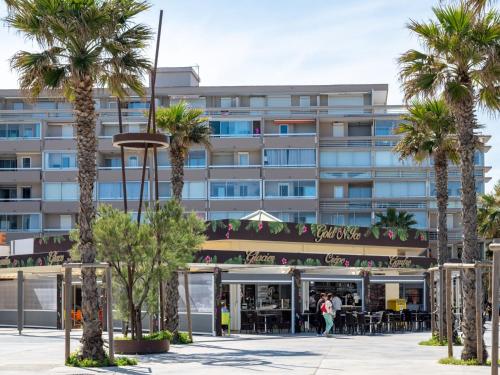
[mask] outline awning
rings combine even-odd
[[[293,281],[290,274],[263,274],[241,273],[234,273],[226,272],[222,274],[222,283],[227,284],[246,284],[244,283],[253,284],[289,284]]]
[[[314,119],[275,119],[273,121],[275,125],[288,124],[313,124],[317,121]]]
[[[370,283],[421,283],[426,281],[425,276],[394,276],[372,275],[374,276],[370,276]]]
[[[317,281],[321,282],[322,281],[329,282],[327,281],[346,282],[358,282],[363,280],[362,276],[356,275],[346,275],[336,274],[336,275],[325,273],[304,273],[300,276],[302,281]]]

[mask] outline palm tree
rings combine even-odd
[[[119,0],[113,1],[95,0],[77,1],[55,0],[6,0],[8,8],[7,24],[16,29],[28,39],[37,43],[41,51],[34,52],[20,51],[11,58],[11,66],[20,73],[19,85],[33,100],[45,90],[55,90],[74,103],[77,133],[78,180],[80,188],[80,199],[78,219],[79,235],[79,248],[82,263],[94,263],[96,252],[92,228],[95,215],[95,207],[93,201],[93,189],[96,178],[96,158],[97,142],[95,130],[96,118],[93,91],[95,85],[108,86],[113,94],[123,98],[126,86],[140,95],[144,93],[141,75],[150,64],[140,55],[151,35],[149,27],[133,23],[134,16],[150,8],[146,2],[138,0]],[[103,347],[101,323],[98,318],[99,298],[95,269],[83,267],[82,272],[82,298],[83,328],[81,357],[101,360],[106,356]]]
[[[401,158],[414,158],[418,163],[429,157],[433,158],[435,175],[436,194],[438,213],[438,239],[437,256],[438,264],[442,265],[448,261],[450,257],[448,249],[447,211],[448,199],[448,160],[458,164],[459,157],[457,150],[456,129],[453,119],[444,100],[431,99],[424,101],[413,101],[408,109],[408,114],[402,116],[403,121],[396,130],[396,133],[403,135],[394,150],[400,154]],[[438,304],[440,311],[438,324],[441,328],[446,326],[446,316],[444,303],[445,285],[441,277],[439,281]]]
[[[500,238],[500,181],[498,181],[494,188],[493,193],[480,196],[480,207],[478,211],[479,232],[484,238],[491,239],[495,239]]]
[[[381,228],[399,228],[407,230],[418,223],[414,219],[414,215],[405,211],[401,211],[397,212],[395,208],[387,208],[386,213],[375,213],[377,220],[374,225]]]
[[[158,127],[170,135],[170,155],[172,167],[172,174],[171,181],[174,200],[181,202],[184,183],[184,167],[190,147],[195,144],[200,144],[210,147],[210,129],[206,117],[202,117],[203,109],[191,108],[185,101],[182,101],[167,108],[159,108],[156,113],[156,122]],[[166,329],[172,332],[176,333],[178,329],[178,302],[179,298],[178,287],[178,276],[175,272],[167,283],[165,294],[165,309]]]
[[[442,265],[449,260],[448,247],[447,222],[448,188],[448,160],[458,164],[459,158],[457,150],[456,131],[454,121],[444,100],[428,100],[424,101],[414,101],[408,108],[408,113],[402,116],[403,123],[396,129],[396,133],[404,135],[394,149],[403,158],[414,158],[417,162],[421,162],[429,157],[433,157],[435,175],[436,195],[438,211],[438,264]]]
[[[410,50],[404,53],[399,59],[401,80],[406,100],[419,96],[430,96],[442,93],[456,122],[460,156],[462,195],[463,248],[462,259],[463,263],[472,263],[480,258],[477,231],[477,210],[474,169],[474,156],[477,140],[474,132],[478,127],[475,114],[475,105],[481,105],[493,111],[500,110],[500,97],[498,91],[498,86],[500,79],[500,61],[498,57],[500,53],[500,16],[496,9],[478,13],[462,3],[456,6],[445,6],[432,8],[436,19],[426,23],[412,20],[407,27],[418,37],[424,47],[424,51]],[[464,348],[462,354],[462,360],[477,358],[475,315],[475,270],[465,270],[462,280],[464,305],[462,330],[464,334]]]

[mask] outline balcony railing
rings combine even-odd
[[[345,198],[341,199],[329,198],[320,198],[320,209],[330,210],[341,209],[352,211],[359,210],[369,211],[389,208],[404,209],[428,209],[428,201],[387,201],[378,199],[356,198]]]
[[[259,168],[263,166],[259,164],[253,165],[243,165],[233,164],[229,164],[227,165],[210,165],[209,168],[218,169],[235,168],[239,168],[243,169],[248,168]]]

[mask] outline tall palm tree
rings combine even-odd
[[[448,160],[458,164],[459,158],[457,150],[456,129],[454,121],[444,100],[429,99],[425,101],[414,100],[408,108],[408,113],[402,116],[403,121],[395,131],[403,136],[394,149],[403,158],[414,158],[417,162],[421,162],[429,157],[433,159],[434,165],[437,206],[438,210],[438,237],[437,256],[438,264],[442,265],[449,260],[447,218],[448,192]],[[446,326],[446,316],[444,302],[445,288],[444,281],[441,277],[439,281],[438,304],[440,311],[438,324],[441,328]]]
[[[6,0],[8,8],[7,24],[16,29],[28,39],[39,44],[38,52],[19,51],[11,59],[11,66],[18,71],[20,87],[33,99],[37,97],[45,90],[56,90],[74,104],[77,140],[78,179],[80,190],[80,199],[78,220],[79,232],[79,248],[82,263],[94,263],[96,254],[92,228],[95,215],[95,207],[93,201],[93,189],[96,178],[96,158],[97,142],[95,130],[96,115],[92,89],[97,85],[108,86],[113,94],[123,98],[127,87],[139,94],[143,95],[142,74],[149,66],[149,62],[140,55],[151,35],[149,27],[132,22],[135,16],[149,8],[148,3],[138,0],[91,0],[79,1],[57,0]],[[98,318],[99,300],[95,269],[82,267],[82,310],[83,314],[82,357],[102,360],[104,355],[101,324]]]
[[[460,154],[462,194],[463,249],[462,256],[463,263],[471,263],[480,259],[477,231],[477,211],[474,166],[474,155],[477,141],[474,132],[478,127],[475,114],[475,105],[481,105],[493,111],[500,110],[500,97],[498,88],[500,80],[500,14],[495,10],[489,10],[479,14],[463,3],[456,6],[445,6],[432,8],[436,19],[426,22],[411,21],[408,27],[418,38],[424,47],[424,51],[408,50],[399,59],[401,80],[406,100],[419,96],[430,96],[442,93],[456,122]],[[462,280],[464,304],[462,329],[464,336],[463,360],[477,358],[475,314],[475,270],[465,270]]]
[[[394,149],[403,159],[412,158],[419,162],[431,157],[434,162],[436,193],[438,212],[438,264],[442,265],[449,260],[448,245],[447,220],[448,190],[448,160],[458,164],[459,158],[457,150],[456,129],[453,119],[444,100],[428,100],[424,101],[413,101],[408,108],[408,113],[402,116],[403,121],[396,130],[397,134],[403,135]]]
[[[185,101],[182,101],[167,108],[159,108],[156,113],[156,122],[158,127],[170,135],[170,147],[169,149],[172,167],[172,172],[171,181],[173,194],[173,198],[180,202],[182,199],[182,194],[184,183],[184,167],[191,145],[200,144],[210,147],[210,128],[207,121],[207,118],[202,116],[203,109],[191,108]],[[178,287],[178,276],[175,272],[167,283],[165,294],[165,310],[166,328],[172,332],[176,333],[178,329],[178,302],[179,298]]]

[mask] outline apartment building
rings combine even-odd
[[[165,106],[183,100],[206,111],[212,129],[211,148],[193,147],[186,162],[184,197],[185,206],[207,220],[242,217],[258,209],[264,210],[284,221],[366,226],[374,222],[376,213],[391,207],[413,213],[420,229],[429,229],[431,244],[436,240],[437,217],[433,168],[430,162],[401,161],[391,150],[399,138],[392,133],[404,108],[387,104],[388,84],[266,86],[200,86],[200,79],[193,67],[181,68],[159,68],[157,79],[157,106]],[[76,145],[71,104],[60,98],[46,96],[31,104],[24,101],[19,90],[0,90],[0,231],[6,231],[8,240],[43,235],[65,234],[77,221],[78,199]],[[112,136],[118,132],[116,100],[104,90],[96,89],[96,107],[99,113],[97,128],[99,142],[97,159],[98,179],[95,190],[96,204],[108,203],[122,208],[121,169],[119,150],[112,146]],[[454,165],[450,167],[448,223],[454,256],[459,255],[461,234],[459,169]],[[128,150],[125,156],[130,211],[137,211],[143,154]],[[146,127],[145,111],[148,107],[148,98],[129,97],[124,112],[125,131],[144,131]],[[163,201],[171,197],[171,170],[168,152],[159,151],[159,195]],[[488,168],[484,164],[484,153],[489,149],[485,145],[476,155],[477,192],[482,194]],[[154,196],[152,157],[147,164],[148,183],[144,193],[145,202]]]

